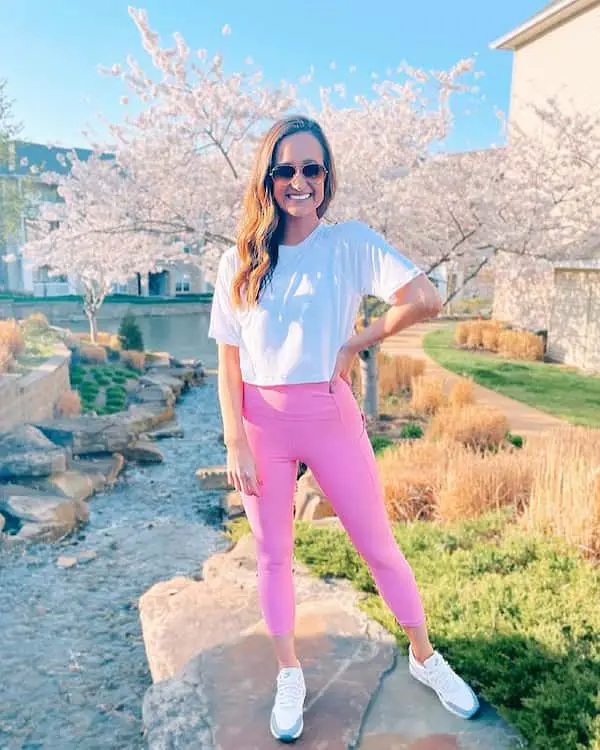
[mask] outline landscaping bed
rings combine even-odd
[[[479,384],[574,424],[600,428],[600,377],[584,374],[576,370],[559,365],[540,361],[527,361],[507,359],[491,353],[465,350],[454,345],[454,330],[450,328],[432,332],[424,337],[424,351],[435,361],[450,371],[472,379]]]
[[[128,393],[136,384],[140,374],[134,370],[117,364],[92,365],[80,364],[71,366],[70,375],[72,388],[78,392],[81,400],[81,409],[82,413],[94,412],[99,415],[112,414],[120,411],[125,408]]]

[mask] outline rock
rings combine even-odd
[[[142,627],[154,684],[144,698],[143,715],[150,750],[175,747],[181,750],[227,748],[261,750],[272,745],[268,726],[276,673],[271,645],[258,609],[254,549],[251,537],[245,537],[228,553],[213,556],[204,566],[204,581],[198,582],[181,577],[154,585],[140,600]],[[296,566],[297,596],[297,643],[309,689],[302,746],[310,750],[341,750],[358,741],[362,719],[384,673],[394,664],[394,638],[355,607],[356,595],[348,585],[334,586],[308,574],[303,566]],[[205,731],[207,726],[213,730],[212,740]]]
[[[213,490],[220,489],[226,490],[234,488],[228,483],[226,468],[225,466],[220,466],[218,467],[201,467],[196,472],[196,477],[198,478],[201,490]]]
[[[183,380],[169,374],[171,369],[164,368],[164,371],[154,370],[139,379],[138,384],[145,386],[159,386],[168,388],[174,393],[177,398],[180,396],[186,385]]]
[[[147,355],[147,360],[152,368],[178,368],[184,366],[184,362],[174,357],[167,352],[152,352]]]
[[[20,477],[43,477],[65,471],[67,464],[67,452],[62,448],[56,446],[43,432],[31,425],[20,425],[9,432],[0,432],[0,479],[9,480],[16,479]]]
[[[169,386],[162,384],[146,384],[138,382],[138,388],[130,393],[129,397],[132,403],[153,404],[163,405],[167,407],[171,407],[175,404],[176,398],[174,392]]]
[[[306,471],[297,483],[297,487],[295,497],[295,519],[299,521],[306,521],[310,522],[325,518],[331,517],[336,515],[334,510],[322,491],[316,480],[310,471]]]
[[[54,541],[68,534],[80,524],[86,522],[89,517],[89,509],[85,502],[75,499],[67,498],[40,492],[28,487],[12,485],[0,485],[0,511],[13,517],[23,524],[16,537],[29,541]]]
[[[99,491],[105,488],[113,485],[124,468],[125,462],[123,455],[118,452],[112,455],[102,456],[97,456],[87,459],[83,459],[79,458],[73,462],[73,467],[82,474],[89,477],[94,487],[95,491]]]
[[[241,498],[240,493],[235,490],[233,490],[224,494],[221,501],[221,506],[228,518],[232,520],[239,517],[243,516],[245,513]]]
[[[79,563],[83,563],[91,561],[97,557],[97,552],[93,550],[84,550],[77,555],[77,560]]]
[[[60,556],[57,560],[57,566],[63,568],[69,568],[74,567],[77,563],[77,558],[73,557]]]
[[[69,447],[75,456],[102,453],[111,453],[122,452],[136,434],[128,418],[128,412],[123,412],[115,415],[105,416],[93,416],[83,415],[78,417],[59,419],[47,423],[36,425],[50,440],[59,445]]]
[[[123,454],[126,460],[145,464],[158,463],[162,463],[164,458],[159,448],[151,441],[145,438],[139,438],[136,442],[126,448]]]
[[[170,438],[181,438],[185,436],[182,428],[175,421],[164,425],[158,429],[148,433],[148,437],[153,440],[158,440]]]
[[[128,411],[124,413],[124,419],[130,431],[134,434],[146,433],[175,418],[175,412],[172,406],[168,407],[158,404],[145,404],[143,405],[130,405]]]
[[[182,365],[180,366],[175,366],[156,368],[152,368],[145,373],[149,376],[167,376],[182,381],[186,386],[192,384],[196,377],[196,371],[193,367]]]
[[[1,534],[5,526],[6,520],[3,515],[0,515],[0,534]]]
[[[92,478],[77,470],[69,470],[63,473],[51,476],[44,483],[44,488],[49,492],[54,492],[73,499],[82,500],[86,500],[93,495],[96,490],[95,484]]]

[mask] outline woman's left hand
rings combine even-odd
[[[339,350],[337,356],[333,374],[330,380],[329,387],[330,392],[333,390],[333,385],[337,378],[341,378],[351,386],[351,378],[350,373],[354,359],[356,355],[356,351],[346,343]]]

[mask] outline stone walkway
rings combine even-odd
[[[476,384],[476,396],[479,403],[486,404],[503,412],[507,417],[511,432],[521,435],[539,434],[566,424],[563,420],[540,411],[534,408],[482,386]],[[435,362],[424,352],[422,342],[425,335],[430,332],[447,326],[447,323],[435,321],[414,326],[407,331],[387,339],[382,346],[382,351],[391,355],[408,355],[412,357],[426,359],[426,374],[435,375],[445,378],[449,385],[459,380],[459,376],[447,370]]]

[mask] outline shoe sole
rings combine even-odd
[[[271,732],[274,738],[283,743],[288,744],[292,743],[299,739],[302,734],[303,730],[303,720],[302,720],[299,728],[294,735],[288,734],[277,734],[273,728],[272,722],[270,725]]]
[[[412,671],[409,666],[409,672],[413,678],[434,692],[446,710],[459,718],[467,720],[472,719],[478,712],[480,708],[479,702],[474,692],[469,688],[475,701],[475,706],[472,712],[468,713],[467,712],[461,713],[445,702],[429,684]]]

